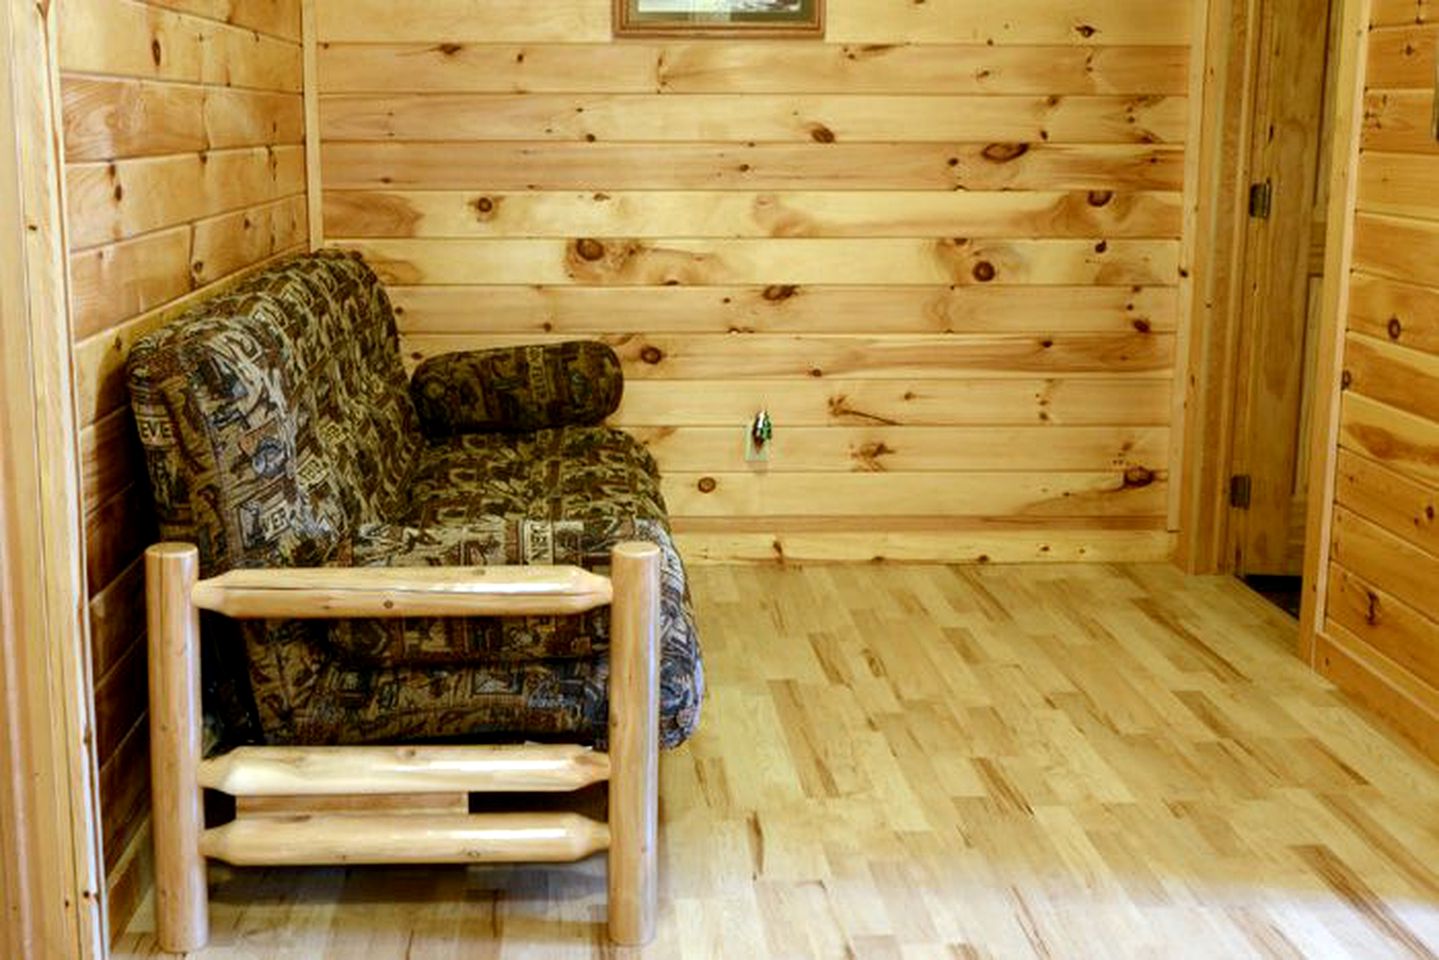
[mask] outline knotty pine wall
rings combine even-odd
[[[141,890],[149,803],[142,551],[156,537],[148,486],[122,382],[124,354],[135,337],[164,320],[193,291],[203,291],[274,255],[303,247],[306,235],[300,0],[62,0],[59,38],[75,351],[85,476],[86,546],[105,857],[112,888],[110,916],[123,924]]]
[[[318,61],[325,240],[365,252],[391,285],[410,361],[449,350],[554,338],[602,336],[623,356],[629,385],[618,421],[648,442],[666,475],[665,493],[690,558],[1164,559],[1172,547],[1166,517],[1179,294],[1190,3],[1137,0],[967,2],[963,0],[830,0],[827,41],[612,41],[609,0],[429,0],[318,0]],[[775,460],[764,468],[743,461],[744,424],[764,406],[776,421]]]
[[[1439,229],[1439,147],[1431,132],[1439,16],[1412,1],[1378,0],[1372,4],[1347,323],[1343,348],[1337,472],[1326,611],[1315,653],[1319,669],[1385,715],[1435,756],[1439,756],[1439,525]]]

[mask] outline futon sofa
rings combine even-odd
[[[620,541],[649,541],[661,548],[659,741],[673,748],[696,729],[703,692],[703,671],[683,565],[670,535],[656,464],[640,443],[600,422],[618,406],[624,383],[616,356],[603,343],[577,342],[444,355],[428,359],[406,378],[391,303],[373,271],[355,254],[328,251],[287,259],[138,341],[128,359],[128,385],[164,539],[197,544],[204,578],[241,568],[570,564],[603,570]],[[534,738],[599,743],[605,740],[608,608],[578,616],[207,623],[204,667],[206,712],[214,746],[248,743],[324,745],[425,740]]]

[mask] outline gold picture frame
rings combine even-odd
[[[614,32],[617,37],[670,37],[821,38],[824,33],[824,0],[614,0]]]

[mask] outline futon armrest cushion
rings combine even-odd
[[[453,353],[428,359],[417,368],[411,382],[411,394],[425,432],[433,438],[473,432],[525,432],[554,427],[598,424],[618,408],[623,392],[623,377],[618,357],[607,345],[592,340]]]

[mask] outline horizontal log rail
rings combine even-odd
[[[609,778],[609,755],[576,744],[484,746],[446,746],[242,747],[200,763],[198,775],[200,786],[238,796],[315,796],[345,794],[377,795],[470,792],[560,792],[577,790]]]
[[[195,584],[191,601],[199,608],[242,619],[295,618],[299,619],[476,616],[526,616],[582,613],[612,603],[613,593],[610,579],[573,566],[510,566],[502,567],[384,567],[260,569],[233,570]]]
[[[315,866],[323,865],[536,862],[574,862],[610,847],[609,826],[576,813],[453,814],[420,817],[402,814],[337,813],[305,816],[239,819],[204,832],[199,840],[202,855],[236,865]]]

